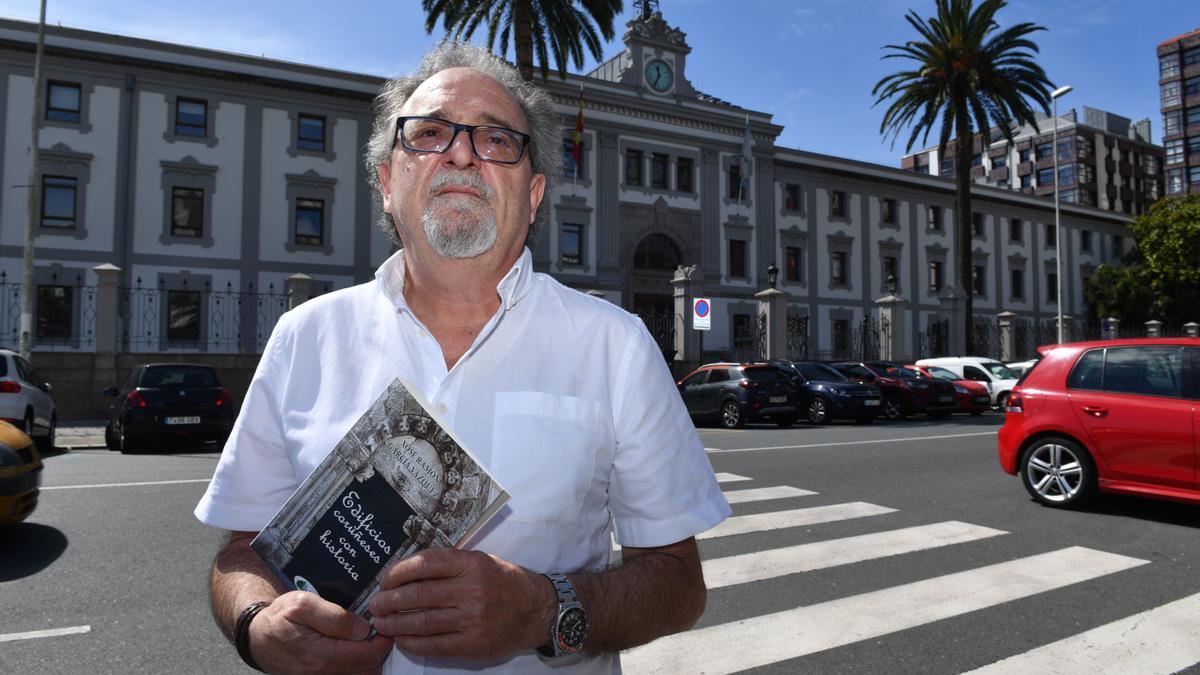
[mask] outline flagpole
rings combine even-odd
[[[572,192],[574,195],[577,185],[577,181],[581,163],[583,158],[582,149],[583,113],[583,100],[584,84],[582,78],[580,81],[577,116],[575,128],[573,134],[573,144],[572,153],[575,164],[572,179]]]

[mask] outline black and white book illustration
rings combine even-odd
[[[488,521],[509,498],[502,488],[434,415],[413,388],[396,378],[289,499],[251,544],[289,589],[307,590],[360,615],[368,616],[367,604],[384,567],[391,561],[426,548],[461,546]]]

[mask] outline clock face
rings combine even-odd
[[[667,92],[673,87],[673,72],[670,65],[666,62],[656,58],[648,63],[645,70],[647,84],[654,90],[660,92]]]

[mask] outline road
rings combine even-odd
[[[700,540],[710,591],[707,611],[695,629],[625,654],[626,673],[720,673],[751,669],[766,673],[958,673],[991,666],[990,672],[1145,673],[1200,669],[1200,547],[1196,544],[1200,507],[1109,497],[1085,512],[1059,512],[1033,504],[1016,479],[1000,472],[994,451],[998,414],[980,418],[781,429],[765,426],[737,430],[701,429],[701,435],[735,516]],[[215,451],[125,456],[100,450],[77,450],[48,458],[42,502],[30,522],[0,533],[0,673],[130,672],[217,673],[247,672],[212,624],[207,608],[206,571],[221,536],[190,516],[218,457]]]

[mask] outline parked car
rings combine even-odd
[[[229,390],[222,386],[214,370],[204,365],[181,363],[158,363],[140,365],[132,369],[120,387],[108,387],[103,395],[117,398],[110,408],[105,431],[105,441],[109,449],[129,453],[146,447],[150,441],[175,444],[182,442],[216,442],[223,445],[231,430],[235,417]]]
[[[1035,500],[1047,506],[1071,508],[1083,504],[1100,490],[1200,504],[1200,487],[1196,482],[1197,442],[1195,435],[1200,384],[1200,338],[1140,338],[1053,345],[1038,348],[1043,357],[1009,397],[1005,422],[998,435],[999,460],[1004,472],[1020,476],[1023,485]]]
[[[823,424],[836,419],[854,419],[861,423],[871,423],[882,411],[882,391],[874,385],[853,383],[842,373],[826,364],[812,361],[788,362],[794,379],[801,389],[801,398],[807,400],[801,411],[811,424]]]
[[[951,382],[955,388],[955,394],[959,412],[965,412],[976,416],[991,408],[991,399],[990,394],[986,386],[980,382],[964,379],[953,372],[938,366],[923,366],[911,365],[907,367],[928,379],[939,379]]]
[[[883,415],[889,419],[898,420],[913,414],[927,414],[931,417],[942,417],[956,410],[955,390],[951,383],[940,380],[921,379],[916,372],[896,362],[884,361],[861,361],[857,362],[836,362],[831,365],[848,377],[852,381],[877,386],[883,393]]]
[[[29,361],[12,351],[0,348],[0,420],[9,422],[20,429],[35,441],[43,454],[53,449],[57,423],[56,408],[51,396],[52,386],[40,378]]]
[[[39,496],[43,463],[32,439],[20,429],[6,422],[0,421],[0,526],[12,525],[24,520],[35,510]]]
[[[946,368],[962,378],[980,382],[987,386],[992,399],[992,405],[1002,409],[1009,394],[1016,385],[1019,377],[1001,363],[993,359],[982,357],[958,356],[921,359],[916,361],[916,365],[925,366],[933,365]]]
[[[747,422],[770,421],[785,427],[794,423],[800,413],[801,399],[798,387],[786,373],[778,367],[767,363],[715,363],[702,366],[677,382],[680,394],[689,413],[695,419],[717,419],[725,428],[739,428]]]

